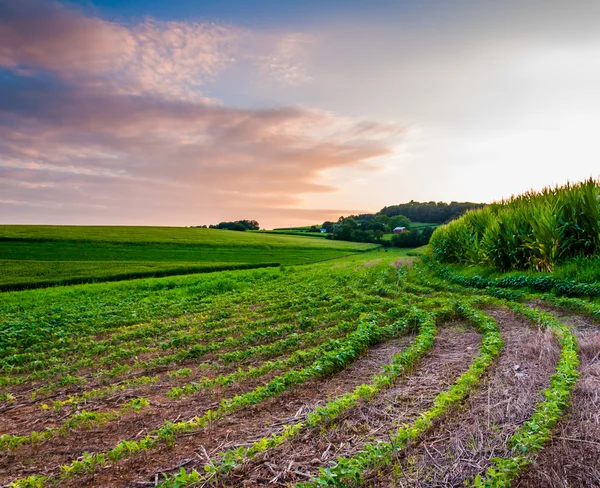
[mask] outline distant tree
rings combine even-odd
[[[368,222],[367,222],[365,226],[365,230],[377,231],[381,231],[384,234],[389,227],[390,226],[388,226],[382,222],[372,219]]]
[[[395,216],[390,218],[388,222],[389,228],[392,230],[397,227],[405,227],[409,230],[411,225],[411,220],[407,217],[403,215],[397,215]]]
[[[459,216],[471,209],[482,208],[485,204],[452,202],[450,204],[443,202],[411,202],[383,208],[380,212],[373,214],[363,214],[342,216],[335,222],[325,221],[322,227],[328,231],[328,238],[342,240],[380,243],[385,246],[391,246],[414,247],[428,243],[432,232],[432,228],[426,228],[421,232],[416,229],[411,229],[412,222],[436,223],[441,224]],[[406,227],[410,232],[403,232],[400,237],[394,237],[392,241],[382,241],[381,238],[384,233],[389,233],[396,227]]]
[[[461,215],[469,210],[483,208],[485,204],[466,202],[451,202],[450,204],[443,202],[418,202],[412,201],[407,203],[385,207],[378,214],[384,214],[392,217],[396,215],[404,215],[414,222],[436,223],[440,224],[445,223]]]
[[[328,233],[332,233],[334,229],[334,223],[330,221],[326,221],[322,224],[322,228],[326,229],[327,234]]]
[[[240,231],[246,231],[247,229],[247,227],[240,222],[235,222],[231,227],[230,225],[229,230]]]
[[[241,231],[252,230],[259,230],[260,228],[259,223],[254,220],[239,220],[241,221],[225,222],[221,222],[216,225],[211,225],[208,227],[213,228],[231,230]]]
[[[432,235],[434,231],[434,227],[426,227],[422,229],[420,237],[420,245],[424,245],[428,244]]]
[[[410,231],[403,232],[399,234],[394,234],[392,237],[392,243],[394,247],[405,248],[411,248],[420,246],[420,233],[416,230],[408,230]]]
[[[359,227],[359,223],[356,219],[352,217],[348,217],[343,220],[343,225],[349,226],[352,229],[356,229]]]
[[[353,236],[353,228],[348,225],[344,223],[344,224],[338,226],[334,228],[333,234],[333,238],[337,240],[342,240],[351,241]]]
[[[259,223],[255,220],[241,220],[237,222],[244,226],[247,230],[258,230],[261,228],[260,227]]]

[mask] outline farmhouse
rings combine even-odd
[[[407,228],[405,227],[396,227],[393,229],[393,233],[395,234],[399,234],[407,231]]]
[[[327,229],[323,228],[321,228],[320,231],[320,233],[327,233]]]

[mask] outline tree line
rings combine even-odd
[[[378,213],[353,215],[346,217],[340,217],[337,222],[325,221],[322,226],[328,233],[328,238],[347,241],[379,243],[385,246],[404,247],[416,247],[427,244],[433,233],[435,226],[416,228],[412,222],[435,224],[441,225],[455,219],[469,210],[483,208],[485,204],[466,202],[453,202],[449,204],[442,202],[418,202],[412,201],[407,203],[383,208]],[[403,227],[407,230],[397,234],[393,234],[391,240],[385,240],[382,236],[393,233],[396,227]]]
[[[255,230],[259,230],[261,225],[255,220],[240,220],[238,221],[224,222],[214,225],[209,225],[208,228],[215,229],[221,229],[238,231]],[[200,226],[205,228],[207,226]]]

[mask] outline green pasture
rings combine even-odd
[[[306,240],[304,235],[287,235],[258,232],[244,232],[215,229],[176,227],[141,227],[119,226],[56,226],[34,225],[0,225],[0,241],[14,240],[88,242],[105,243],[152,244],[172,244],[181,245],[186,244],[198,246],[212,247],[295,248],[319,248],[356,251],[364,250],[376,247],[371,244],[324,240]]]
[[[43,286],[127,279],[278,265],[290,265],[314,263],[376,248],[374,244],[368,244],[326,240],[306,237],[208,229],[158,227],[101,227],[51,226],[0,226],[0,290],[13,290]]]

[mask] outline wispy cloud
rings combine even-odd
[[[228,64],[234,61],[234,54],[245,31],[234,27],[207,23],[161,22],[150,19],[135,25],[126,25],[85,16],[82,12],[54,2],[41,2],[37,0],[24,0],[0,5],[0,32],[2,36],[0,55],[0,66],[23,71],[45,69],[73,82],[111,90],[117,93],[134,94],[153,93],[171,97],[201,97],[201,87],[209,80],[213,80]]]
[[[318,183],[321,172],[334,168],[357,167],[391,153],[403,130],[399,125],[345,118],[305,107],[286,107],[261,110],[230,107],[207,98],[203,87],[234,61],[237,53],[246,54],[239,41],[248,33],[235,27],[200,23],[160,22],[150,19],[136,25],[124,25],[89,16],[58,3],[26,0],[0,6],[0,64],[9,73],[2,79],[0,99],[0,187],[4,204],[12,207],[2,215],[4,220],[22,219],[23,213],[14,211],[15,206],[39,207],[36,202],[43,202],[55,220],[59,209],[69,222],[68,207],[86,205],[94,210],[87,217],[103,222],[127,214],[134,222],[183,224],[238,216],[239,210],[298,206],[307,193],[329,192],[336,188]],[[294,35],[281,37],[274,59],[264,53],[254,58],[268,60],[269,74],[290,83],[302,81],[306,76],[300,67],[305,41]]]
[[[309,35],[301,33],[290,33],[285,35],[275,36],[267,36],[264,40],[269,40],[272,48],[268,54],[256,56],[256,61],[263,72],[275,80],[291,85],[298,85],[312,80],[308,65],[309,55],[314,45],[314,41]]]

